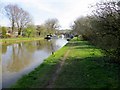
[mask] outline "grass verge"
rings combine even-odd
[[[27,75],[23,76],[16,84],[11,87],[14,88],[45,88],[52,76],[56,70],[57,65],[59,64],[62,57],[64,56],[65,52],[70,49],[70,51],[67,57],[60,73],[54,83],[54,87],[57,88],[115,88],[119,86],[119,70],[120,66],[117,64],[108,62],[111,60],[109,58],[105,57],[104,56],[101,52],[101,49],[97,48],[96,47],[91,45],[86,41],[76,40],[76,38],[75,38],[72,40],[66,45],[61,49],[56,52],[55,55],[52,55],[48,58],[38,67],[33,71]]]

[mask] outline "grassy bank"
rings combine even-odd
[[[33,38],[34,37],[26,38],[20,37],[22,38],[10,38],[4,39],[0,39],[0,43],[3,44],[10,44],[22,42],[31,41],[35,40],[39,40],[44,39],[40,37],[39,39],[39,37]]]
[[[96,47],[91,45],[86,41],[76,40],[76,38],[75,38],[72,40],[65,46],[61,49],[57,51],[54,55],[52,55],[44,61],[42,65],[41,65],[33,71],[27,75],[23,76],[16,84],[11,87],[14,88],[46,88],[46,87],[56,71],[65,53],[69,50],[69,54],[66,57],[66,59],[58,76],[54,82],[53,87],[54,88],[114,88],[118,87],[119,83],[119,68],[120,66],[114,63],[110,63],[110,60],[102,54],[100,49],[96,48]]]

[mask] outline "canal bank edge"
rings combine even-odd
[[[72,47],[69,53],[65,59],[66,59],[64,63],[58,76],[54,82],[51,82],[54,84],[52,88],[114,88],[118,87],[119,83],[118,82],[118,75],[117,75],[120,66],[114,63],[108,63],[109,59],[106,57],[100,52],[101,50],[91,45],[86,41],[77,40],[75,37],[73,40],[72,40],[66,45],[62,48],[46,59],[45,59],[43,63],[33,71],[27,75],[23,76],[16,84],[11,87],[12,88],[47,88],[49,82],[56,71],[58,66],[63,58],[65,53]]]
[[[36,40],[40,40],[45,39],[41,37],[39,38],[15,38],[5,39],[1,39],[0,42],[1,45],[11,44],[23,42],[32,41]]]

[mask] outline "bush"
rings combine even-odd
[[[73,28],[75,33],[76,32],[80,34],[81,34],[84,39],[84,40],[88,40],[89,41],[93,44],[98,46],[99,47],[104,50],[105,54],[106,55],[110,57],[110,58],[114,58],[113,60],[119,61],[120,63],[120,44],[119,46],[120,42],[120,14],[118,8],[117,10],[118,5],[117,7],[117,2],[104,2],[102,3],[97,3],[97,5],[95,7],[94,14],[91,16],[84,17],[78,18],[75,22],[74,28]]]
[[[6,32],[7,32],[5,27],[2,27],[2,38],[6,38],[7,36],[6,37]]]

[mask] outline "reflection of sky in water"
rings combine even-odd
[[[33,59],[34,64],[32,63],[28,64],[30,65],[28,66],[20,71],[21,72],[10,72],[8,71],[4,73],[3,79],[3,86],[7,87],[4,85],[4,84],[8,85],[8,86],[12,84],[10,83],[12,79],[12,83],[15,83],[16,82],[16,78],[20,78],[21,76],[30,72],[33,70],[35,70],[33,69],[42,63],[41,59],[44,59],[48,57],[48,53],[45,52],[41,50],[42,51],[37,51],[32,55],[32,59],[35,58],[34,61]]]
[[[64,39],[58,39],[56,42],[56,46],[62,47],[68,42]],[[65,42],[66,42],[66,43],[65,44]]]
[[[2,54],[2,67],[3,71],[2,76],[3,82],[2,80],[3,87],[8,87],[12,84],[16,82],[21,76],[30,72],[35,68],[42,63],[45,58],[47,58],[51,53],[53,48],[55,52],[57,50],[67,43],[67,41],[63,39],[58,39],[56,40],[52,40],[48,42],[49,41],[36,41],[24,43],[19,44],[15,44],[7,46],[7,50],[5,54]]]
[[[12,46],[7,46],[7,50],[5,54],[2,54],[2,65],[6,64],[8,61],[6,60],[11,60],[12,52],[11,54],[12,50]],[[5,59],[4,60],[4,58],[5,58]]]

